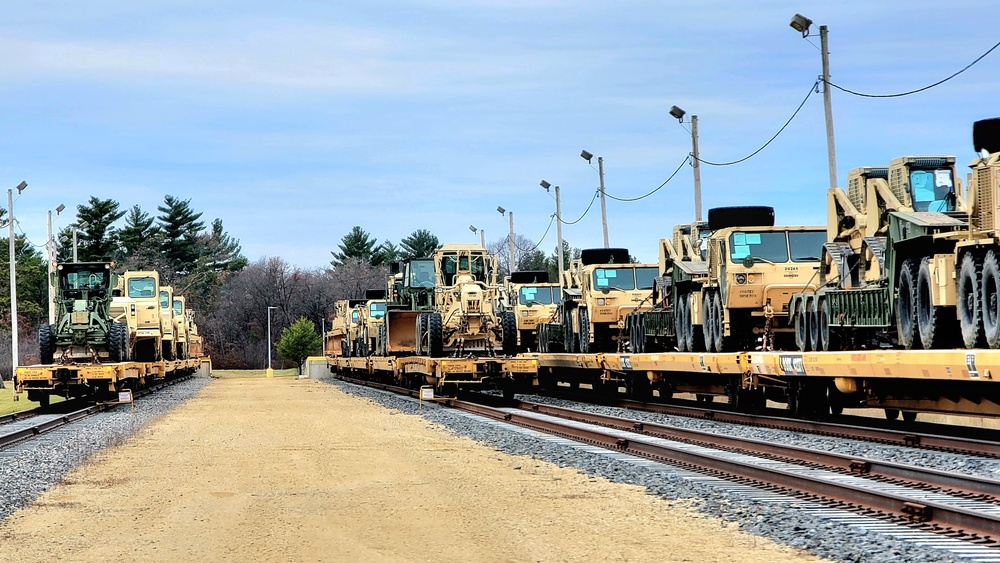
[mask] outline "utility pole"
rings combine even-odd
[[[11,379],[14,397],[16,397],[17,388],[15,378],[19,360],[18,341],[18,329],[16,283],[15,245],[14,222],[12,189],[8,189],[8,217],[9,239],[9,270],[10,286],[12,342],[11,344],[12,362],[12,370]],[[24,187],[18,186],[19,193]]]
[[[692,115],[691,119],[692,131],[692,151],[693,163],[694,185],[694,200],[696,221],[702,221],[701,181],[700,174],[700,164],[698,140],[698,119],[697,115]]]
[[[820,25],[820,33],[822,60],[822,69],[823,91],[827,140],[829,173],[830,181],[830,188],[838,188],[837,179],[835,145],[830,84],[829,55],[827,35],[828,37],[828,28],[824,25]]]
[[[52,227],[52,210],[47,211],[47,235],[48,235],[46,247],[47,270],[48,276],[47,282],[48,290],[48,321],[50,325],[55,323],[55,312],[54,308],[55,288],[51,281],[52,279],[54,256],[54,249]]]
[[[514,220],[513,211],[509,212],[509,225],[510,227],[508,244],[509,248],[509,256],[510,262],[509,269],[511,273],[516,270],[515,254],[515,243],[514,238],[515,234],[514,227]]]
[[[560,281],[564,268],[564,258],[562,232],[561,224],[562,225],[560,201],[560,190],[559,186],[555,186],[556,213],[558,254],[558,266],[559,270],[558,274]]]
[[[607,217],[606,212],[606,207],[605,188],[603,164],[603,157],[598,156],[600,187],[600,195],[602,219],[603,235],[604,247],[610,249]]]

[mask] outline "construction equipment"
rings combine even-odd
[[[956,345],[956,315],[964,315],[963,328],[967,346],[982,344],[982,311],[980,290],[989,247],[996,245],[991,234],[971,231],[953,156],[914,156],[894,159],[888,167],[857,167],[849,172],[848,191],[836,187],[828,190],[828,223],[819,276],[820,288],[795,295],[789,305],[789,313],[795,320],[796,345],[802,350],[865,349],[898,345],[908,348],[938,348]],[[997,190],[986,181],[977,196],[989,202]],[[991,170],[987,159],[980,159],[973,169]]]
[[[514,271],[505,281],[504,287],[507,307],[515,316],[518,339],[518,350],[523,352],[538,351],[537,342],[537,328],[539,324],[552,322],[555,317],[558,306],[561,301],[561,292],[559,283],[550,283],[548,271]]]
[[[554,320],[539,327],[539,347],[542,352],[553,351],[560,347],[566,352],[616,352],[624,349],[627,338],[624,330],[626,316],[633,311],[652,309],[651,295],[658,268],[653,264],[633,264],[628,249],[620,248],[583,249],[580,259],[573,261],[567,271],[562,272],[561,280],[562,300],[557,309]]]
[[[41,364],[64,363],[91,363],[128,361],[129,333],[125,323],[115,321],[111,314],[112,291],[117,283],[117,276],[111,272],[112,264],[105,262],[79,263],[59,263],[49,282],[56,287],[55,308],[55,324],[42,324],[39,330],[39,349]]]
[[[439,248],[433,257],[434,279],[433,285],[434,297],[433,308],[426,312],[418,312],[415,319],[416,353],[439,357],[446,353],[459,357],[468,353],[494,355],[498,346],[505,355],[517,354],[517,328],[513,312],[498,312],[500,288],[497,284],[496,258],[490,255],[486,249],[478,245],[450,244]]]

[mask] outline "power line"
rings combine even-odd
[[[699,158],[699,162],[711,166],[728,166],[744,162],[759,153],[770,144],[783,132],[796,116],[816,89],[820,81],[818,80],[811,85],[806,96],[792,115],[778,131],[762,146],[747,156],[737,160],[721,163],[712,162]]]
[[[862,93],[851,90],[838,85],[831,82],[827,82],[828,85],[849,94],[862,97],[873,98],[892,98],[905,96],[921,92],[932,88],[942,84],[952,79],[966,71],[988,55],[1000,46],[1000,42],[999,41],[984,53],[960,70],[949,76],[941,80],[927,86],[910,91],[893,94],[880,94],[882,95]]]
[[[536,250],[545,239],[553,224],[555,220],[555,214],[553,214],[550,219],[550,222],[542,236],[539,240],[533,247],[529,249],[525,249],[518,247],[515,239],[515,246],[519,249],[523,251],[532,251]]]
[[[691,158],[689,154],[682,162],[672,174],[662,183],[656,188],[644,195],[633,198],[620,198],[604,192],[606,196],[617,201],[626,202],[631,202],[641,200],[654,194],[662,188],[673,179],[676,175]]]
[[[592,199],[586,209],[583,213],[579,218],[575,220],[570,222],[564,221],[560,218],[561,223],[567,225],[572,225],[580,222],[587,214],[592,207],[594,202],[599,194],[601,190],[596,190]]]

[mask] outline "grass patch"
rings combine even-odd
[[[4,381],[5,388],[0,389],[0,416],[17,412],[21,412],[35,408],[40,405],[36,402],[28,401],[26,392],[21,394],[18,401],[13,401],[13,393],[10,382]],[[51,395],[51,403],[61,402],[65,399],[61,396]]]
[[[260,369],[238,370],[213,369],[212,374],[214,377],[227,379],[242,378],[266,378],[266,369]],[[285,377],[298,377],[298,371],[294,368],[286,369],[274,370],[274,378]]]

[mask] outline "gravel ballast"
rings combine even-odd
[[[607,455],[545,439],[515,428],[428,403],[420,409],[416,400],[335,380],[329,380],[346,392],[371,399],[389,408],[421,416],[446,428],[453,433],[485,443],[507,454],[528,456],[616,482],[641,486],[650,494],[669,500],[699,499],[699,509],[707,515],[738,523],[744,530],[832,560],[852,562],[911,561],[949,561],[962,560],[956,554],[899,540],[884,534],[846,526],[794,509],[795,502],[761,502],[748,495],[735,492],[729,487],[708,485],[701,479],[692,479],[689,473],[666,466],[628,463]],[[552,398],[519,396],[524,399],[649,421],[676,423],[681,426],[718,431],[718,423],[589,405]],[[803,435],[788,432],[726,425],[727,433],[746,433],[761,440],[807,442],[812,447],[841,451],[841,440]],[[961,456],[929,452],[921,464],[936,467],[943,463],[952,470],[996,475],[995,460],[963,461]],[[904,455],[899,448],[852,441],[848,448],[856,448],[857,454],[872,458],[902,460]],[[910,450],[904,460],[914,464],[914,456],[924,455]]]
[[[196,377],[160,389],[148,395],[136,399],[134,411],[127,405],[120,405],[114,409],[88,417],[4,450],[0,452],[0,521],[27,505],[70,472],[96,453],[125,440],[150,421],[166,413],[179,404],[191,398],[211,380],[205,377]]]

